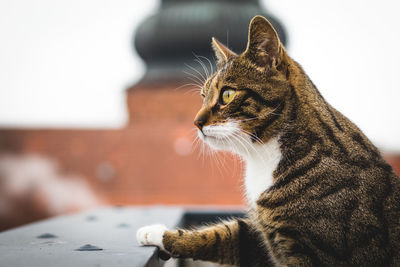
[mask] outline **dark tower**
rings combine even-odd
[[[134,47],[147,65],[147,71],[142,81],[144,82],[173,81],[182,80],[184,75],[185,63],[197,67],[201,67],[197,64],[193,64],[196,55],[208,57],[213,62],[213,54],[210,47],[211,37],[215,37],[237,53],[244,51],[247,41],[248,24],[254,15],[263,15],[273,24],[279,35],[282,42],[286,44],[287,37],[283,27],[276,18],[260,6],[259,0],[162,0],[160,9],[157,13],[143,21],[137,30],[134,39]]]

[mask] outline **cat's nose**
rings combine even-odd
[[[201,118],[197,119],[194,121],[195,126],[201,131],[205,123],[205,121]]]
[[[194,119],[194,124],[201,132],[203,127],[204,127],[208,120],[210,115],[208,109],[203,107],[204,108],[201,108]]]

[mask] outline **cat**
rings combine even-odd
[[[158,246],[161,251],[173,257],[190,258],[237,266],[400,266],[400,181],[390,166],[382,158],[378,150],[356,126],[326,102],[300,65],[289,57],[272,25],[263,16],[255,16],[250,23],[247,48],[242,54],[238,55],[213,38],[212,45],[216,55],[218,69],[205,83],[201,91],[203,104],[194,121],[201,139],[214,149],[231,151],[240,155],[246,163],[245,178],[246,196],[249,208],[246,218],[236,219],[193,230],[168,230],[164,225],[152,225],[143,227],[137,231],[137,238],[140,244]]]

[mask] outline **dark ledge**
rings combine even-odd
[[[136,241],[136,232],[139,227],[150,224],[159,223],[165,224],[169,228],[199,224],[233,216],[242,216],[242,212],[210,211],[186,211],[182,208],[174,207],[115,207],[80,213],[75,215],[61,216],[0,233],[0,266],[27,266],[31,267],[40,266],[138,266],[162,266],[163,262],[158,257],[158,250],[153,247],[140,247]]]

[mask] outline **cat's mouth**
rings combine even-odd
[[[211,125],[203,127],[203,129],[199,132],[200,138],[204,139],[202,140],[204,141],[209,140],[218,141],[222,141],[227,139],[231,137],[236,130],[231,124],[227,123],[225,124],[221,125]]]
[[[217,136],[212,134],[206,133],[202,132],[204,131],[199,131],[198,134],[201,140],[210,147],[215,150],[230,150],[229,143],[228,137]]]
[[[223,150],[230,150],[233,143],[232,142],[238,134],[240,130],[237,123],[233,122],[228,122],[223,124],[203,126],[202,130],[198,131],[199,138],[213,148],[218,150],[222,149]]]
[[[200,138],[201,139],[206,142],[207,141],[211,140],[212,141],[220,141],[224,139],[223,137],[214,136],[214,135],[207,133],[209,134],[207,134],[202,131],[198,131],[198,134]]]

